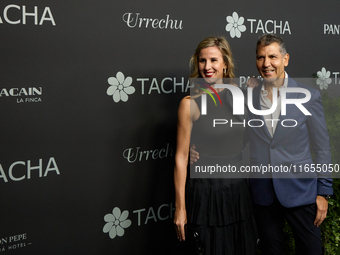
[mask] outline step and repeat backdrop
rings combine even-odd
[[[177,107],[182,97],[189,94],[189,60],[199,42],[207,36],[225,36],[231,45],[241,88],[250,76],[258,76],[255,64],[255,47],[258,36],[264,33],[275,33],[283,37],[291,57],[287,71],[291,77],[319,77],[319,90],[333,95],[340,83],[339,47],[340,43],[340,3],[333,0],[272,1],[232,0],[193,1],[135,0],[115,1],[103,0],[45,1],[1,0],[0,6],[0,254],[168,254],[171,245],[174,204],[173,171],[176,142]]]

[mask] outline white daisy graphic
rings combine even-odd
[[[329,88],[328,87],[328,86],[332,81],[332,79],[330,77],[330,71],[326,71],[326,70],[323,66],[320,72],[319,70],[317,73],[318,78],[316,82],[319,86],[321,90]]]
[[[225,28],[227,32],[230,32],[231,39],[232,38],[236,37],[239,38],[241,37],[241,32],[242,32],[246,31],[246,27],[247,26],[243,25],[244,21],[244,17],[239,17],[239,15],[235,12],[233,12],[232,16],[227,16],[226,20],[227,20],[228,23]]]
[[[130,95],[134,93],[135,92],[135,88],[131,86],[132,82],[132,78],[130,77],[126,77],[126,80],[123,73],[119,71],[118,73],[117,71],[116,77],[112,77],[108,78],[108,82],[111,86],[107,89],[107,95],[112,96],[114,101],[116,103],[120,101],[126,102],[128,99],[128,95]]]
[[[127,219],[129,214],[130,213],[126,210],[121,213],[121,210],[117,207],[115,207],[112,212],[112,214],[110,213],[105,215],[104,217],[104,221],[108,223],[104,224],[103,231],[105,233],[109,233],[109,237],[113,240],[116,236],[120,237],[124,235],[125,231],[124,229],[128,228],[132,224],[131,220]]]

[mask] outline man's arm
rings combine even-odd
[[[313,94],[312,99],[314,99],[310,108],[310,111],[312,115],[308,117],[308,123],[309,137],[312,148],[315,155],[315,165],[320,164],[323,170],[325,165],[327,165],[327,169],[330,169],[328,167],[331,162],[331,155],[330,151],[329,138],[325,119],[324,112],[319,91],[316,90]],[[325,172],[321,171],[318,175],[317,186],[317,193],[318,195],[316,200],[317,208],[317,214],[314,223],[315,225],[320,226],[320,225],[326,217],[328,208],[328,201],[321,195],[329,195],[333,194],[333,190],[332,185],[333,181],[331,177],[331,172],[329,171]]]

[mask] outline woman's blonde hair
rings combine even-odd
[[[200,52],[202,49],[213,46],[217,46],[220,50],[222,54],[223,58],[224,61],[227,67],[226,71],[223,75],[224,78],[233,78],[235,77],[234,72],[234,66],[232,54],[229,43],[227,41],[224,37],[208,37],[204,39],[198,44],[198,45],[193,56],[191,57],[190,61],[191,73],[190,78],[197,78],[201,77],[201,76],[198,69],[198,60]]]

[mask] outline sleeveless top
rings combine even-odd
[[[226,178],[190,178],[190,169],[188,173],[186,192],[186,202],[188,221],[190,224],[208,226],[219,226],[231,224],[248,219],[252,216],[253,212],[251,199],[246,179]],[[209,95],[207,95],[207,115],[201,115],[193,124],[191,139],[191,144],[195,144],[196,148],[200,156],[199,160],[194,164],[188,167],[195,167],[195,165],[214,165],[219,164],[224,165],[230,162],[238,167],[242,166],[242,157],[240,157],[244,143],[245,125],[243,122],[247,118],[244,116],[233,116],[232,111],[232,99],[230,91],[225,89],[219,93],[222,103],[221,105],[217,96],[212,94],[216,100],[217,106]],[[202,95],[194,99],[198,106],[201,113],[201,101]],[[217,124],[214,128],[213,123],[217,119],[227,124]]]
[[[229,90],[225,89],[218,93],[222,103],[221,105],[217,96],[213,93],[217,105],[215,105],[214,101],[209,95],[205,94],[207,98],[207,114],[205,115],[200,114],[198,120],[193,123],[193,128],[191,138],[191,144],[194,144],[201,155],[214,156],[218,156],[222,155],[227,157],[237,155],[242,151],[243,145],[243,141],[245,130],[245,116],[234,116],[232,109],[231,95]],[[198,106],[201,113],[201,105],[202,95],[194,99]],[[215,127],[214,124],[214,119],[215,121]]]

